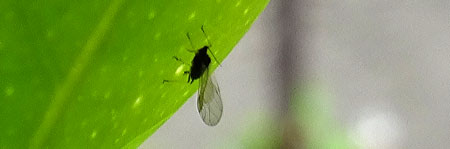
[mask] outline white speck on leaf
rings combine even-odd
[[[159,40],[161,36],[161,33],[159,32],[154,35],[154,40]]]
[[[235,7],[237,7],[241,5],[241,0],[240,0],[236,3]]]
[[[110,93],[112,93],[108,91],[108,93],[107,91],[104,95],[104,98],[107,99],[110,97]]]
[[[161,94],[161,98],[164,98],[167,94],[167,92],[165,92]]]
[[[96,137],[97,133],[97,131],[95,129],[91,134],[91,139],[94,139]]]
[[[180,76],[183,72],[184,66],[186,65],[181,64],[183,65],[180,65],[177,69],[175,73],[176,76]]]
[[[143,76],[144,71],[143,70],[139,70],[138,76],[141,77]]]
[[[5,91],[6,95],[7,96],[11,96],[15,91],[16,90],[12,87],[7,87]]]
[[[247,20],[245,23],[245,25],[248,25],[250,22],[250,20]]]
[[[138,97],[135,101],[133,105],[133,108],[135,108],[140,105],[142,98],[143,98],[142,95]]]
[[[121,136],[122,135],[123,136],[127,133],[127,129],[125,128],[122,132]]]
[[[249,9],[250,8],[246,8],[243,13],[245,15],[248,13]]]
[[[185,91],[183,95],[183,96],[187,96],[189,92],[190,91]]]
[[[153,12],[153,11],[149,13],[148,16],[148,20],[150,20],[154,19],[156,15],[155,12]]]
[[[196,16],[196,14],[197,13],[193,12],[189,15],[188,20],[191,20],[195,18]]]

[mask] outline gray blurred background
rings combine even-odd
[[[142,144],[140,148],[251,148],[247,140],[256,144],[276,144],[275,147],[286,148],[312,148],[307,145],[311,134],[304,133],[316,128],[307,127],[309,121],[303,121],[304,125],[288,125],[301,116],[295,114],[296,108],[311,108],[315,105],[292,106],[297,93],[310,88],[311,84],[320,84],[321,95],[327,95],[323,100],[328,106],[315,108],[315,110],[328,114],[327,124],[311,124],[318,127],[325,125],[344,131],[340,136],[352,148],[450,148],[450,0],[284,0],[273,0],[253,25],[249,31],[216,71],[215,75],[220,86],[224,105],[224,113],[221,121],[216,127],[207,127],[202,121],[196,109],[196,95],[187,101],[164,125]],[[340,147],[329,143],[328,147]],[[313,99],[301,98],[307,101]]]

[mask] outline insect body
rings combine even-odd
[[[197,104],[198,111],[204,123],[210,126],[214,126],[218,124],[222,116],[223,109],[222,98],[221,100],[220,90],[214,77],[209,74],[209,66],[211,62],[211,59],[208,54],[210,50],[211,45],[202,26],[201,29],[207,40],[209,45],[203,47],[197,50],[191,64],[190,70],[185,72],[185,74],[189,74],[188,83],[192,84],[194,80],[199,80],[199,86]],[[195,49],[190,38],[189,33],[187,33],[187,37],[189,40],[193,49]],[[176,57],[174,58],[180,61],[182,60]],[[217,60],[211,52],[214,59]]]
[[[192,63],[189,73],[188,71],[189,75],[188,82],[193,83],[193,81],[201,77],[208,68],[211,61],[210,57],[208,56],[207,51],[209,48],[208,46],[204,46],[204,47],[198,50],[192,61]]]

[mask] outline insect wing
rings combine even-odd
[[[220,120],[222,116],[223,109],[222,98],[221,100],[220,90],[214,77],[212,76],[210,77],[208,73],[210,71],[206,69],[205,73],[200,79],[200,87],[198,92],[198,96],[197,107],[200,115],[205,124],[210,125],[208,126],[213,126],[217,125]]]

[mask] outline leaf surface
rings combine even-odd
[[[199,85],[184,83],[188,77],[179,73],[190,68],[171,58],[176,55],[189,63],[194,54],[185,50],[191,47],[185,33],[190,32],[195,48],[199,48],[207,44],[200,28],[203,24],[212,44],[212,51],[221,62],[237,43],[270,0],[188,0],[184,1],[166,0],[94,0],[60,1],[55,0],[33,1],[1,0],[0,8],[0,148],[100,148],[137,147],[166,121],[197,89]],[[161,84],[164,79],[182,80],[183,83]],[[212,69],[218,66],[213,61]]]

